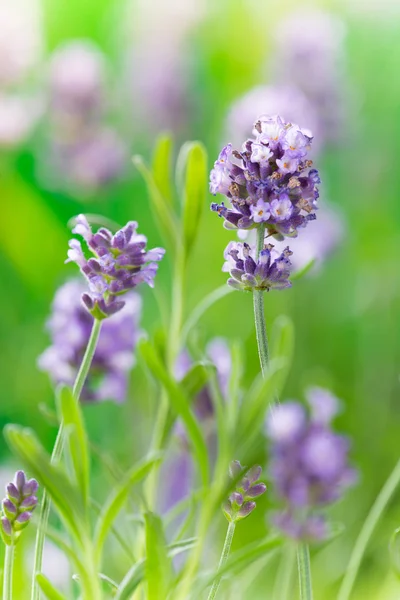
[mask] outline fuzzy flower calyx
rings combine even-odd
[[[17,542],[22,531],[28,524],[31,518],[33,510],[36,508],[38,501],[36,495],[38,488],[38,482],[34,479],[27,480],[24,471],[18,471],[15,475],[14,480],[6,486],[6,496],[2,502],[2,513],[0,527],[0,532],[4,542],[7,545],[11,545]]]
[[[261,496],[266,490],[266,485],[259,481],[261,474],[261,467],[255,466],[247,471],[242,466],[239,461],[236,460],[231,462],[229,472],[231,478],[236,481],[239,476],[244,472],[244,477],[237,482],[234,491],[230,494],[229,498],[223,507],[223,511],[226,517],[229,522],[236,522],[245,518],[256,508],[255,498]]]
[[[101,228],[94,234],[85,216],[80,214],[76,220],[76,225],[72,232],[81,236],[94,256],[87,260],[83,252],[80,241],[73,239],[69,242],[68,258],[66,262],[75,262],[89,283],[89,292],[82,294],[82,300],[87,310],[97,319],[103,319],[121,310],[125,303],[119,297],[142,283],[147,283],[150,287],[154,287],[154,280],[158,267],[157,262],[163,258],[165,251],[162,247],[146,251],[147,238],[137,233],[138,222],[131,221],[113,235],[107,228]]]

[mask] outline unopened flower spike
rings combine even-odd
[[[230,495],[223,507],[223,511],[226,517],[229,522],[236,522],[245,518],[256,508],[255,498],[261,496],[266,490],[266,485],[259,481],[262,470],[260,466],[255,466],[246,471],[239,461],[236,460],[231,462],[229,472],[231,479],[236,480],[243,472],[244,476],[236,483],[235,489]]]
[[[213,195],[220,194],[226,196],[231,206],[227,207],[224,202],[211,204],[211,209],[224,219],[226,229],[252,229],[263,225],[269,234],[280,238],[297,236],[298,228],[306,226],[309,221],[315,219],[315,212],[319,195],[317,185],[320,181],[318,173],[312,166],[312,162],[307,158],[312,142],[311,132],[302,129],[294,123],[286,122],[279,116],[271,116],[262,115],[256,122],[254,126],[255,137],[244,142],[240,151],[233,149],[231,143],[223,148],[210,174],[210,190]]]
[[[31,518],[32,513],[37,506],[38,501],[36,494],[39,485],[35,479],[27,479],[24,471],[17,471],[13,481],[6,486],[6,496],[2,502],[2,511],[0,528],[0,532],[4,542],[7,545],[15,544],[18,540],[22,530],[27,526]]]
[[[147,238],[137,233],[138,222],[131,221],[113,235],[107,228],[101,228],[94,234],[85,216],[80,214],[76,219],[76,224],[72,232],[81,236],[85,241],[93,256],[87,260],[82,250],[81,243],[75,239],[70,240],[67,262],[75,262],[89,283],[89,291],[81,296],[86,309],[98,320],[106,318],[122,309],[125,303],[120,297],[141,283],[147,283],[150,287],[154,287],[154,280],[158,267],[157,262],[163,258],[166,251],[162,248],[155,248],[151,250],[146,250]]]

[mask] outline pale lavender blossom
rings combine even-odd
[[[226,261],[222,270],[229,272],[231,276],[228,280],[227,284],[235,289],[245,291],[250,291],[257,290],[268,291],[272,289],[284,289],[291,286],[289,279],[291,268],[290,255],[292,254],[288,246],[280,253],[276,252],[272,244],[266,244],[261,251],[258,260],[255,256],[255,250],[245,242],[230,242],[225,251],[224,256]]]
[[[6,496],[2,502],[2,507],[0,523],[0,533],[5,544],[10,545],[15,544],[18,540],[22,530],[29,524],[33,512],[37,506],[38,500],[36,495],[38,488],[38,482],[34,479],[27,479],[24,471],[17,471],[15,475],[14,480],[6,485]]]
[[[119,298],[142,283],[147,283],[150,287],[154,287],[154,279],[158,269],[158,263],[164,256],[165,250],[161,248],[146,250],[147,238],[143,235],[137,233],[138,223],[132,220],[113,235],[107,228],[101,228],[94,234],[84,214],[79,216],[75,219],[75,226],[72,231],[83,238],[92,256],[87,260],[83,252],[80,242],[74,238],[70,241],[67,262],[76,262],[87,281],[89,290],[82,295],[83,303],[92,316],[98,319],[104,319],[122,309],[125,303]]]
[[[141,297],[135,293],[129,293],[126,298],[125,306],[122,310],[104,321],[89,374],[81,396],[83,401],[100,401],[110,399],[121,403],[126,399],[129,382],[130,372],[135,363],[134,351],[141,332],[139,326],[141,311]],[[62,383],[72,386],[78,371],[90,336],[93,319],[81,303],[81,296],[85,289],[84,280],[77,279],[68,281],[57,290],[52,306],[52,313],[47,325],[51,340],[51,344],[38,359],[38,365],[41,370],[46,371],[55,384]]]
[[[231,144],[226,145],[222,150],[211,172],[210,179],[210,190],[213,195],[221,194],[227,197],[232,207],[226,207],[224,203],[213,203],[210,208],[224,219],[224,226],[229,229],[254,229],[262,222],[268,234],[280,238],[297,236],[299,228],[305,227],[309,221],[315,219],[315,212],[319,195],[317,186],[320,182],[318,172],[311,168],[312,162],[307,157],[312,141],[309,132],[290,122],[286,122],[279,116],[261,115],[254,125],[255,137],[244,142],[241,151],[234,150]],[[265,147],[265,152],[261,152],[259,146]]]
[[[16,147],[25,141],[32,133],[39,118],[42,113],[43,107],[41,100],[37,97],[23,95],[22,93],[0,93],[0,148],[9,149]]]
[[[286,402],[271,409],[266,422],[266,432],[271,444],[270,459],[270,476],[278,496],[284,505],[283,509],[276,513],[273,518],[274,524],[289,537],[306,540],[315,540],[327,538],[329,526],[324,516],[320,512],[322,508],[338,500],[349,486],[355,483],[357,474],[355,470],[349,466],[349,455],[350,444],[348,439],[335,433],[332,429],[331,422],[339,409],[339,401],[327,390],[320,388],[310,388],[306,394],[310,407],[310,413],[298,402]]]

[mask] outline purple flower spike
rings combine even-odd
[[[131,370],[135,363],[134,353],[137,342],[142,333],[139,326],[141,315],[141,298],[136,292],[127,293],[124,308],[104,321],[93,360],[93,368],[89,374],[82,393],[82,401],[94,401],[113,400],[117,402],[124,402],[126,398]],[[80,298],[85,289],[84,280],[70,280],[57,290],[52,306],[52,313],[47,325],[51,338],[51,344],[38,359],[39,368],[47,372],[56,384],[61,383],[72,385],[79,369],[81,360],[89,339],[93,321],[92,317],[81,303]],[[36,490],[30,480],[23,489],[26,495],[36,495]]]
[[[253,499],[260,496],[266,491],[266,484],[258,482],[262,471],[260,466],[255,466],[246,471],[239,461],[235,460],[230,463],[229,474],[232,479],[237,480],[243,474],[245,475],[236,482],[236,488],[230,495],[228,500],[223,506],[223,511],[228,521],[232,522],[236,522],[246,517],[256,508],[256,504]]]
[[[31,494],[31,490],[37,491],[38,487],[36,480],[32,479],[27,481],[24,471],[18,471],[15,475],[14,482],[7,485],[6,488],[7,495],[2,504],[2,512],[0,533],[6,545],[10,545],[17,542],[21,531],[27,526],[31,518],[32,512],[36,507],[38,502],[37,497]]]
[[[243,143],[241,151],[233,150],[230,144],[224,147],[215,163],[210,176],[210,190],[213,195],[220,194],[226,196],[232,207],[228,209],[224,203],[213,203],[210,208],[224,218],[226,229],[252,229],[260,226],[265,227],[269,235],[277,236],[278,240],[284,237],[296,237],[299,229],[315,218],[319,193],[317,187],[318,179],[316,169],[311,169],[312,161],[307,158],[312,142],[312,134],[292,123],[286,122],[279,116],[262,115],[254,125],[255,139],[249,139]]]
[[[309,541],[323,539],[328,535],[328,526],[324,517],[317,512],[323,507],[332,503],[341,497],[345,489],[355,483],[356,473],[349,465],[348,456],[350,445],[346,437],[334,433],[331,428],[331,421],[338,409],[339,401],[327,390],[319,388],[311,388],[308,393],[311,410],[308,415],[303,406],[295,402],[290,402],[273,407],[267,419],[267,434],[271,441],[270,474],[280,499],[284,502],[284,508],[273,517],[274,524],[290,537]]]
[[[136,233],[138,224],[132,221],[114,235],[107,229],[101,228],[94,235],[85,216],[80,214],[76,219],[76,224],[72,232],[83,237],[94,258],[86,260],[79,242],[74,239],[70,241],[70,248],[66,262],[75,262],[80,268],[88,283],[89,291],[82,295],[83,304],[93,317],[102,320],[121,310],[126,303],[122,300],[116,299],[145,281],[150,287],[154,287],[154,280],[158,267],[155,261],[161,261],[166,251],[160,247],[146,252],[147,237]]]
[[[227,247],[224,254],[226,261],[223,268],[224,271],[229,271],[231,276],[228,280],[228,284],[235,289],[245,291],[250,291],[257,290],[268,291],[271,289],[284,289],[292,286],[289,280],[291,269],[290,255],[292,254],[288,246],[280,254],[275,251],[273,245],[265,245],[257,260],[254,249],[246,243],[236,242],[230,242]]]

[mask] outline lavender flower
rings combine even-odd
[[[232,208],[227,208],[224,203],[211,205],[211,209],[219,214],[225,221],[224,225],[229,229],[252,229],[262,223],[269,233],[281,239],[285,236],[295,237],[299,227],[303,227],[316,216],[313,211],[317,208],[318,191],[317,185],[320,181],[317,170],[311,168],[312,162],[306,158],[312,141],[309,133],[293,124],[287,123],[279,116],[269,117],[264,115],[255,123],[256,137],[248,140],[243,144],[241,153],[232,149],[231,143],[224,147],[210,174],[210,190],[214,195],[218,193],[225,195],[230,201]]]
[[[38,501],[36,495],[38,488],[38,482],[34,479],[27,480],[24,471],[17,471],[13,481],[6,486],[6,497],[2,503],[2,513],[0,527],[0,532],[6,545],[11,545],[17,542],[21,532],[28,524],[31,518],[32,513],[37,506]]]
[[[94,235],[85,216],[80,214],[76,219],[76,225],[72,231],[83,238],[94,257],[86,261],[80,242],[73,238],[69,243],[68,258],[66,262],[74,262],[79,266],[89,285],[89,292],[82,294],[82,301],[89,312],[97,319],[102,319],[106,318],[122,309],[125,303],[118,298],[141,283],[146,282],[150,287],[154,287],[154,278],[158,268],[157,261],[161,260],[165,253],[165,249],[157,248],[146,251],[147,238],[136,232],[138,226],[137,222],[131,221],[114,235],[107,229],[101,228]]]
[[[292,253],[288,246],[283,250],[281,254],[275,251],[273,245],[265,245],[261,251],[258,260],[255,259],[255,254],[254,249],[246,243],[234,242],[230,242],[227,247],[224,254],[226,261],[223,267],[223,271],[229,271],[231,276],[228,280],[227,284],[236,289],[246,291],[261,290],[268,291],[271,289],[284,289],[291,286],[289,279],[291,268],[291,263],[289,258]]]
[[[272,480],[279,496],[285,502],[285,508],[274,515],[274,524],[290,537],[305,540],[316,540],[326,538],[329,532],[327,521],[317,510],[330,504],[341,497],[345,489],[355,482],[356,473],[348,464],[349,441],[331,430],[331,421],[337,412],[339,405],[338,401],[329,391],[319,388],[311,388],[306,394],[311,411],[309,416],[303,406],[296,402],[287,402],[276,407],[270,413],[267,420],[267,433],[272,445],[271,451],[270,472]]]
[[[235,489],[230,495],[228,500],[223,507],[223,511],[226,517],[229,522],[236,522],[245,518],[256,508],[256,502],[253,500],[266,492],[266,485],[259,481],[262,469],[258,466],[254,466],[250,470],[246,471],[239,461],[236,460],[231,463],[229,471],[230,477],[235,480],[244,472],[244,477],[236,482]]]
[[[123,402],[126,398],[130,371],[135,363],[134,350],[140,335],[139,323],[141,311],[141,297],[133,292],[127,295],[125,306],[121,311],[104,321],[100,334],[91,369],[84,387],[81,397],[83,401],[100,401],[111,399],[117,402]],[[67,282],[58,289],[52,305],[52,314],[47,324],[52,343],[38,359],[39,368],[48,373],[55,383],[63,383],[72,386],[79,368],[90,336],[93,320],[80,301],[81,294],[86,289],[83,281],[76,279]]]

